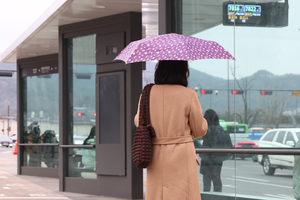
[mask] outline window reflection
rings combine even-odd
[[[59,112],[58,105],[59,107],[58,92],[58,74],[46,74],[48,75],[29,76],[23,78],[23,95],[24,121],[22,135],[22,143],[35,144],[52,144],[55,146],[26,146],[23,153],[23,166],[46,167],[58,167],[58,146],[57,146],[59,138]]]
[[[221,173],[222,186],[222,195],[232,197],[246,195],[245,198],[252,199],[295,199],[293,191],[293,181],[299,180],[300,174],[298,170],[299,161],[295,162],[296,155],[256,155],[251,152],[251,148],[265,148],[294,150],[299,139],[299,130],[292,128],[299,128],[299,83],[300,72],[299,63],[299,50],[295,47],[300,45],[299,28],[299,12],[300,2],[296,0],[284,1],[254,1],[250,2],[242,1],[232,1],[204,0],[200,3],[187,0],[182,0],[182,20],[175,19],[171,21],[178,23],[175,27],[182,27],[183,34],[217,42],[228,51],[233,53],[237,61],[217,60],[205,60],[193,61],[189,63],[190,70],[189,87],[197,91],[199,100],[204,112],[209,109],[214,109],[222,121],[224,130],[229,132],[234,148],[249,148],[249,154],[233,154],[230,159],[223,162]],[[204,184],[200,185],[203,199],[210,199],[217,194],[210,192],[203,192]],[[210,94],[201,93],[200,90],[213,90]],[[223,6],[231,3],[229,13]],[[200,183],[204,181],[202,175],[199,173]],[[226,14],[231,16],[223,19]],[[294,174],[294,178],[292,169],[297,170]],[[235,28],[233,22],[236,17]],[[173,9],[177,12],[180,8]],[[238,129],[244,126],[244,130]],[[237,7],[232,6],[234,2]],[[249,13],[249,9],[254,11]]]
[[[24,146],[23,149],[23,166],[35,167],[52,168],[58,168],[59,164],[59,151],[58,153],[59,148],[57,144],[56,146]]]
[[[199,172],[199,178],[200,188],[202,199],[205,199],[205,193],[212,194],[215,192],[220,193],[224,193],[228,194],[230,193],[234,193],[234,189],[235,185],[234,180],[234,176],[235,172],[234,171],[235,167],[234,165],[234,161],[229,159],[227,154],[218,154],[218,155],[202,153],[200,154],[198,153],[197,155],[200,162],[201,162],[201,166],[198,166]],[[209,161],[212,166],[215,166],[213,167],[208,167],[208,166],[204,164],[204,166],[202,163],[206,162],[207,158],[212,156],[216,157],[216,156],[224,158],[222,162],[223,163],[216,163],[212,160]]]
[[[211,188],[209,192],[204,190],[204,177],[199,170],[199,179],[200,183],[201,195],[202,199],[211,199],[213,196],[217,199],[221,197],[230,197],[230,199],[234,199],[235,196],[239,197],[243,197],[243,199],[266,199],[270,198],[281,199],[294,199],[293,184],[294,180],[297,184],[297,178],[293,174],[293,170],[289,169],[283,170],[277,169],[273,176],[265,175],[263,167],[259,163],[251,161],[251,158],[247,158],[244,160],[227,160],[223,162],[221,173],[222,192],[220,193],[213,192],[214,188],[213,183],[211,183]],[[299,163],[299,159],[296,158],[300,156],[291,156]],[[200,161],[204,154],[202,153],[198,158]],[[232,157],[240,156],[237,154]],[[298,167],[294,170],[298,171]],[[299,172],[296,172],[298,175],[299,177]],[[279,155],[273,155],[278,157]]]
[[[95,103],[96,97],[96,71],[95,56],[96,34],[67,39],[67,53],[68,57],[67,61],[68,71],[68,87],[67,104],[68,110],[67,129],[68,139],[67,143],[71,145],[95,145],[96,139],[95,131],[96,117]],[[95,148],[70,148],[69,151],[67,176],[72,177],[90,178],[94,179],[96,178],[95,169]]]
[[[87,178],[92,179],[96,179],[97,176],[95,172],[95,148],[70,148],[68,152],[69,152],[68,163],[68,172],[67,176],[70,177]],[[95,144],[95,138],[92,138],[87,140],[88,144],[93,145],[91,144]]]
[[[68,165],[68,176],[71,177],[90,178],[95,179],[96,177],[95,171],[96,167],[95,148],[70,148],[68,152],[69,152]],[[95,126],[93,126],[90,131],[89,135],[84,140],[83,145],[95,145],[96,143],[96,139]]]
[[[91,129],[95,124],[96,118],[95,101],[96,97],[96,93],[95,89],[96,83],[95,77],[96,75],[95,52],[95,47],[96,35],[91,35],[67,39],[68,67],[68,105],[68,144],[82,145],[89,134]]]

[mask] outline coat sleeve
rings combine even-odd
[[[138,125],[139,121],[139,111],[140,107],[141,95],[140,96],[138,105],[137,112],[134,118],[134,123],[137,128],[139,124]]]
[[[203,117],[202,110],[200,103],[198,100],[198,97],[196,92],[194,92],[191,99],[191,105],[189,118],[189,122],[191,129],[191,134],[194,138],[198,138],[204,136],[206,133],[208,127],[206,119]]]

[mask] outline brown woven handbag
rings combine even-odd
[[[149,165],[152,159],[152,138],[155,136],[155,132],[153,128],[150,123],[150,118],[149,101],[150,93],[151,89],[154,84],[149,84],[144,87],[141,98],[140,102],[139,119],[139,126],[137,127],[136,132],[134,138],[132,149],[132,155],[133,161],[137,168],[141,168],[139,169],[145,168]]]

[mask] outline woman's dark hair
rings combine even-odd
[[[176,84],[181,85],[187,87],[188,83],[187,77],[189,76],[188,62],[187,61],[175,60],[160,60],[156,66],[155,77],[155,84]]]
[[[90,131],[90,133],[88,137],[84,140],[83,145],[87,145],[87,141],[90,139],[95,137],[95,126],[93,126]]]
[[[211,125],[219,125],[219,118],[217,114],[214,110],[210,109],[206,110],[206,111],[204,115],[204,118],[207,120],[208,126]]]

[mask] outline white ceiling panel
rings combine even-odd
[[[158,34],[158,0],[55,0],[54,2],[44,14],[18,38],[16,40],[0,57],[0,62],[16,62],[16,59],[25,58],[36,56],[58,53],[58,27],[64,25],[117,14],[131,11],[142,12],[143,37],[146,37]],[[224,0],[183,0],[183,14],[182,12],[183,20],[183,34],[191,35],[195,33],[203,31],[222,23],[222,7]],[[276,0],[255,0],[257,2],[276,2]],[[253,2],[253,0],[241,0],[237,2]]]
[[[44,14],[26,30],[24,34],[13,43],[0,57],[0,62],[16,62],[16,59],[58,53],[58,26],[89,20],[131,11],[141,12],[143,7],[143,24],[145,27],[145,36],[149,36],[149,34],[158,34],[158,0],[56,0]],[[148,30],[150,27],[152,30]]]

